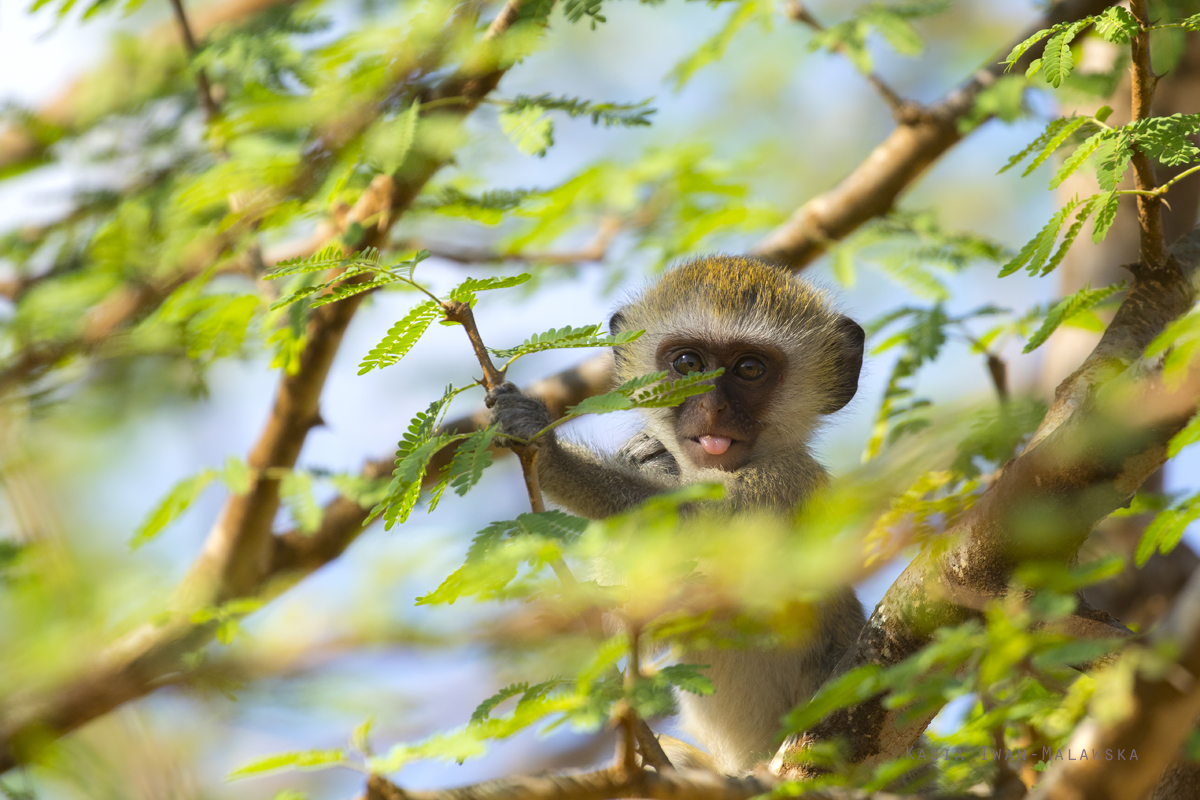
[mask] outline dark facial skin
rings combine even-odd
[[[736,470],[747,462],[754,444],[764,430],[760,421],[768,409],[773,394],[783,380],[786,361],[778,349],[759,343],[736,342],[720,343],[681,339],[663,341],[657,355],[659,369],[669,370],[671,380],[696,371],[709,371],[724,367],[725,373],[714,381],[714,389],[704,394],[691,397],[674,409],[676,434],[689,460],[698,467]],[[719,454],[709,453],[701,442],[701,437],[724,437],[731,440],[728,449]]]

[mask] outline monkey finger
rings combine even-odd
[[[507,381],[489,389],[485,397],[485,404],[487,408],[492,408],[495,404],[498,398],[502,395],[516,392],[519,393],[519,388],[514,384]]]

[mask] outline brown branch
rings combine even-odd
[[[603,219],[593,239],[581,249],[572,251],[552,251],[525,253],[519,252],[505,252],[487,248],[466,248],[450,249],[409,240],[405,245],[405,249],[429,249],[434,257],[464,264],[506,262],[515,262],[539,265],[573,265],[581,263],[595,263],[604,261],[613,241],[622,228],[622,220],[614,215]]]
[[[282,379],[266,425],[247,459],[253,476],[248,493],[229,497],[179,592],[176,615],[166,624],[148,624],[134,631],[86,666],[74,680],[45,692],[4,699],[5,713],[0,723],[0,772],[30,757],[29,746],[68,732],[127,701],[146,694],[183,668],[179,657],[206,643],[215,631],[213,623],[195,624],[190,611],[241,597],[261,595],[268,597],[284,588],[275,580],[283,569],[294,565],[276,556],[282,540],[272,535],[271,526],[280,501],[278,473],[294,467],[308,430],[319,421],[318,406],[322,386],[346,328],[366,292],[314,310],[308,326],[307,342],[297,373]],[[441,164],[429,158],[407,167],[403,179],[379,175],[341,222],[347,226],[356,223],[365,231],[356,247],[365,248],[380,245],[395,221]],[[462,118],[474,108],[480,98],[465,86],[489,90],[497,84],[506,67],[491,65],[482,74],[467,70],[447,80],[446,89],[468,99],[453,112]],[[485,39],[495,38],[505,29],[493,23]],[[317,567],[310,559],[300,569]],[[509,0],[509,6],[519,6],[522,0]],[[508,20],[516,14],[500,12]]]
[[[1138,673],[1132,691],[1132,713],[1116,722],[1089,718],[1079,725],[1068,746],[1074,752],[1086,751],[1100,753],[1137,750],[1137,760],[1117,761],[1104,758],[1063,762],[1038,785],[1031,796],[1031,800],[1065,800],[1082,797],[1112,800],[1146,797],[1158,782],[1171,761],[1177,757],[1200,712],[1200,616],[1200,572],[1196,572],[1177,599],[1171,614],[1151,635],[1151,647],[1179,648],[1179,662],[1159,677]]]
[[[170,0],[175,17],[180,30],[180,34],[190,58],[194,59],[199,51],[198,43],[193,33],[181,0]],[[205,111],[206,120],[211,122],[219,115],[219,107],[213,95],[207,74],[203,67],[196,67],[196,77],[198,93]]]
[[[611,798],[644,798],[648,800],[744,800],[771,792],[776,783],[770,776],[732,777],[694,769],[659,772],[643,769],[628,773],[618,768],[584,773],[555,773],[512,777],[451,789],[418,791],[402,789],[381,775],[370,775],[363,800],[607,800]],[[803,793],[807,800],[1002,800],[1000,795],[929,792],[900,795],[888,792],[872,792],[843,788],[825,788]]]
[[[1172,247],[1171,255],[1180,272],[1142,271],[1097,347],[1078,371],[1064,382],[1033,440],[1019,457],[1008,463],[981,498],[952,530],[949,546],[922,552],[889,589],[840,667],[846,669],[869,663],[893,665],[924,646],[934,629],[976,617],[983,602],[1006,593],[1014,566],[1029,558],[1070,562],[1095,524],[1121,505],[1166,460],[1167,442],[1190,418],[1200,400],[1200,372],[1194,372],[1180,387],[1165,386],[1155,364],[1138,360],[1150,341],[1197,300],[1193,279],[1200,270],[1200,233],[1199,229]],[[844,736],[849,740],[854,762],[890,758],[914,743],[928,719],[898,728],[895,711],[886,711],[878,697],[858,706],[836,712],[803,736],[789,738],[773,765],[787,774],[804,774],[802,769],[788,764],[790,756],[814,741]],[[1113,627],[1100,617],[1095,622]]]
[[[85,76],[76,80],[52,100],[41,107],[26,120],[0,123],[0,172],[19,164],[33,162],[45,157],[49,147],[58,136],[76,133],[92,121],[127,105],[130,97],[122,93],[95,93],[89,77]],[[228,0],[201,7],[190,15],[191,29],[197,37],[202,38],[220,26],[235,23],[278,6],[295,4],[296,0]],[[168,23],[156,27],[143,36],[141,50],[164,51],[180,46],[181,36],[177,23]],[[171,75],[164,73],[158,77],[165,82],[171,80]],[[104,105],[97,108],[98,97]]]
[[[897,123],[910,124],[918,120],[924,109],[917,103],[903,98],[884,81],[875,71],[863,75],[869,84],[876,90],[892,111]],[[804,4],[798,0],[788,0],[784,9],[785,16],[806,26],[819,33],[827,30],[812,14]],[[845,55],[845,48],[839,44],[834,48],[836,52]]]
[[[835,187],[809,200],[787,221],[752,249],[752,254],[784,265],[795,270],[802,269],[822,254],[834,242],[844,238],[870,219],[888,213],[900,195],[935,161],[965,136],[958,125],[974,109],[976,98],[1003,74],[1004,66],[994,59],[992,63],[934,105],[927,106],[917,119],[902,123]],[[1023,41],[1030,34],[1058,23],[1097,13],[1114,3],[1109,0],[1066,0],[1053,7],[1047,15],[1013,42]],[[1014,71],[1023,71],[1030,60],[1041,55],[1042,44],[1030,49],[1014,67]]]
[[[1132,123],[1151,116],[1151,105],[1157,77],[1153,75],[1150,64],[1149,19],[1146,0],[1131,0],[1130,9],[1141,29],[1132,41],[1131,79]],[[1140,261],[1148,269],[1161,269],[1167,266],[1167,253],[1161,212],[1162,198],[1157,194],[1138,194],[1137,198],[1138,216],[1141,229]],[[1136,146],[1132,158],[1136,189],[1142,192],[1155,192],[1159,188],[1152,161]]]

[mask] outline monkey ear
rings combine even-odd
[[[863,360],[865,336],[863,329],[853,320],[841,315],[833,325],[834,337],[831,389],[821,413],[830,414],[842,409],[856,394]]]
[[[610,319],[609,327],[611,335],[616,335],[624,329],[625,321],[625,308],[616,310]]]

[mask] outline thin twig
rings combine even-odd
[[[641,675],[640,662],[640,628],[635,624],[630,624],[628,630],[629,646],[628,659],[624,679],[624,688],[625,696],[620,705],[618,719],[621,731],[618,740],[616,765],[630,775],[638,771],[637,751],[638,733],[640,719],[631,701]]]
[[[219,107],[213,96],[211,88],[206,72],[203,67],[196,67],[196,77],[198,93],[205,110],[206,120],[211,121],[219,115]],[[194,59],[199,51],[197,41],[193,33],[181,0],[170,0],[186,48],[190,58]]]
[[[500,251],[488,248],[472,249],[443,249],[413,241],[406,242],[405,247],[411,249],[429,249],[434,257],[463,264],[506,262],[547,265],[573,265],[583,263],[598,263],[604,261],[613,241],[622,228],[622,220],[615,216],[609,216],[602,221],[593,239],[579,250],[553,251],[528,253]]]
[[[913,124],[919,120],[924,112],[923,107],[914,101],[905,99],[894,90],[876,72],[870,71],[864,76],[891,109],[897,122],[903,125]],[[788,0],[784,10],[786,16],[807,26],[818,33],[827,30],[799,0]],[[845,48],[839,44],[833,48],[835,52],[846,56]]]
[[[1139,191],[1137,196],[1138,216],[1141,229],[1140,246],[1140,259],[1145,269],[1156,270],[1166,266],[1168,258],[1161,214],[1161,200],[1157,192],[1158,186],[1153,164],[1146,154],[1136,147],[1132,159],[1136,187]],[[1147,0],[1131,0],[1130,9],[1141,29],[1132,41],[1131,77],[1132,123],[1147,118],[1151,115],[1151,103],[1157,78],[1151,70]]]
[[[505,381],[504,371],[496,368],[482,340],[470,304],[458,301],[450,301],[442,304],[447,319],[459,323],[464,329],[484,373],[482,381],[484,388],[490,391]],[[510,445],[520,462],[530,504],[533,511],[537,513],[545,511],[545,504],[539,483],[536,463],[537,455],[537,443]],[[550,565],[568,594],[578,596],[579,583],[564,560],[560,557],[551,560]],[[590,636],[597,641],[605,640],[602,621],[599,611],[589,605],[582,613],[583,620]]]

